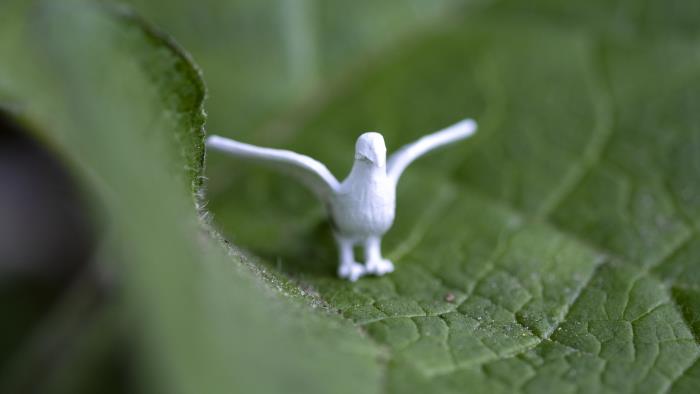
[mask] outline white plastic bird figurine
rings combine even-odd
[[[343,182],[339,182],[323,164],[307,156],[289,151],[253,146],[215,135],[208,137],[206,143],[208,147],[225,152],[242,159],[260,162],[291,174],[309,187],[325,205],[329,214],[339,250],[338,276],[354,281],[366,274],[382,275],[394,271],[393,262],[381,257],[381,238],[392,226],[395,214],[396,189],[398,180],[407,166],[417,158],[434,149],[469,137],[475,133],[477,126],[474,120],[466,119],[445,129],[423,137],[416,141],[401,148],[387,159],[385,141],[380,133],[368,132],[361,135],[356,142],[355,159],[351,172]],[[363,244],[365,254],[365,266],[355,261],[353,249],[356,244]]]

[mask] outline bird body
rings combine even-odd
[[[290,151],[258,147],[217,136],[210,136],[207,140],[208,147],[226,152],[243,159],[258,161],[291,174],[309,187],[325,205],[332,223],[335,237],[339,248],[339,276],[354,281],[366,274],[382,275],[395,270],[392,262],[381,257],[381,238],[392,226],[395,215],[397,183],[405,168],[415,159],[436,148],[471,136],[476,130],[476,123],[469,118],[445,129],[423,137],[411,144],[406,145],[387,159],[385,142],[381,134],[374,132],[363,133],[357,140],[353,167],[347,178],[341,184],[323,164],[309,157]],[[356,244],[363,244],[365,253],[365,265],[355,262],[353,249]]]
[[[393,224],[396,200],[396,189],[394,183],[389,179],[384,167],[379,167],[370,162],[361,160],[356,160],[348,177],[343,181],[334,197],[329,202],[329,213],[334,225],[334,231],[346,237],[356,239],[362,239],[369,234],[379,236],[383,235]]]

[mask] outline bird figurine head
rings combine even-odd
[[[387,151],[383,136],[376,132],[366,132],[359,137],[356,143],[355,159],[368,162],[380,168],[385,167],[386,163],[386,153]]]

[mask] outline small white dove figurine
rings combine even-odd
[[[259,162],[289,173],[308,186],[324,204],[329,214],[339,250],[338,276],[354,281],[366,274],[382,275],[394,271],[393,263],[381,256],[381,238],[392,226],[395,215],[397,181],[407,166],[417,158],[434,149],[470,137],[478,128],[474,120],[466,119],[440,131],[427,135],[395,152],[387,160],[385,143],[382,135],[375,132],[368,132],[361,135],[356,142],[354,163],[351,172],[343,182],[339,182],[323,164],[313,158],[290,151],[258,147],[214,135],[207,138],[206,144],[209,148],[222,151],[242,159]],[[353,249],[359,242],[364,248],[365,265],[356,262]]]

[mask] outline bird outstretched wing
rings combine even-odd
[[[441,130],[423,137],[412,143],[406,145],[391,155],[387,161],[387,174],[390,179],[397,183],[401,175],[408,165],[418,158],[432,150],[440,147],[469,137],[474,134],[477,128],[477,123],[471,119],[466,119],[453,125]]]
[[[322,201],[326,202],[330,196],[338,190],[340,184],[325,165],[310,157],[290,151],[260,147],[243,143],[223,137],[213,135],[208,137],[206,143],[207,147],[227,153],[239,158],[256,162],[289,174],[296,178],[312,190]]]

